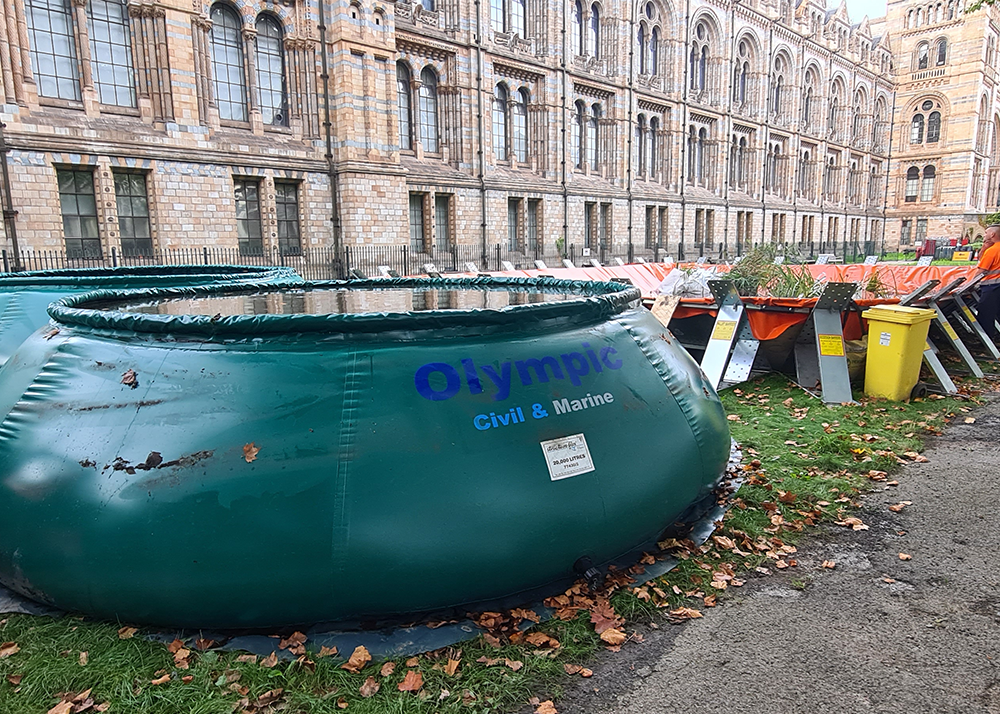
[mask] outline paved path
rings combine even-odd
[[[751,580],[738,595],[699,620],[646,632],[646,642],[614,657],[603,657],[596,676],[577,685],[559,708],[561,713],[810,714],[897,713],[968,714],[1000,712],[1000,399],[977,412],[975,425],[956,424],[926,452],[930,462],[908,465],[898,477],[901,486],[868,495],[862,517],[871,530],[857,533],[833,527],[800,546],[799,567],[768,578]],[[914,502],[900,513],[889,512],[887,506],[904,499]],[[835,570],[823,570],[820,565],[826,559],[837,561]],[[913,555],[909,562],[898,560],[900,551]]]

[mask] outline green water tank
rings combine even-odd
[[[581,561],[600,566],[655,540],[689,505],[707,494],[723,473],[730,449],[727,421],[717,396],[697,365],[640,303],[639,291],[626,285],[537,279],[475,278],[199,287],[130,293],[103,291],[64,299],[49,309],[59,333],[32,335],[5,367],[0,389],[0,583],[53,606],[119,621],[199,628],[267,627],[434,611],[518,598],[575,577]]]
[[[51,303],[66,296],[101,289],[141,289],[191,286],[218,283],[262,282],[275,283],[301,282],[301,278],[290,268],[240,266],[147,266],[104,268],[66,269],[0,274],[0,367],[27,337],[49,321],[47,309]]]

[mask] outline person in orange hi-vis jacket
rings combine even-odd
[[[998,334],[996,323],[996,319],[1000,310],[1000,224],[992,224],[986,229],[981,257],[978,263],[978,275],[985,275],[980,285],[980,298],[978,310],[978,320],[991,339],[996,341]]]

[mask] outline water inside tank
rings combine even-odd
[[[441,310],[498,309],[506,306],[585,300],[587,295],[531,288],[521,289],[505,287],[471,287],[458,289],[410,288],[294,289],[216,295],[192,298],[175,298],[154,301],[116,302],[89,306],[99,309],[148,314],[222,316],[313,314],[352,314]]]

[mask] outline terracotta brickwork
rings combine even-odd
[[[148,210],[148,245],[154,248],[460,245],[525,255],[650,255],[655,245],[673,256],[732,255],[748,245],[773,241],[804,253],[866,251],[897,245],[904,217],[929,219],[928,235],[948,234],[999,199],[994,57],[990,63],[986,39],[997,32],[993,9],[919,25],[908,14],[917,0],[889,4],[889,15],[875,24],[809,0],[66,0],[65,12],[52,10],[47,26],[63,29],[76,60],[47,58],[38,46],[32,0],[11,0],[0,7],[2,119],[10,148],[11,191],[22,250],[63,250],[65,201],[69,170],[92,176],[95,232],[84,236],[87,252],[120,251],[134,239],[134,212]],[[941,103],[938,141],[908,141],[913,112],[927,100]],[[906,202],[906,169],[933,165],[937,172],[931,199]],[[912,70],[917,43],[949,40],[943,64]],[[143,176],[144,196],[121,196],[124,174]],[[94,224],[88,207],[78,208],[85,234]]]

